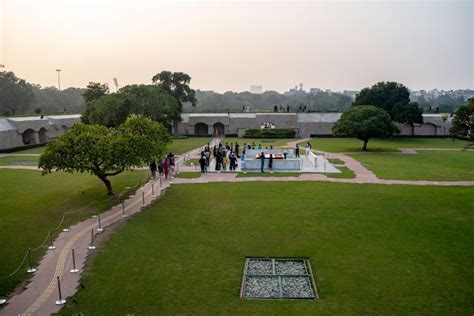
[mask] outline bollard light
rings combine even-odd
[[[70,270],[71,273],[75,273],[79,272],[79,269],[76,268],[75,259],[75,253],[73,248],[72,250],[72,257],[73,269]]]
[[[29,269],[26,271],[29,273],[33,273],[37,271],[37,269],[35,268],[33,268],[32,263],[31,253],[31,249],[29,247],[28,249],[29,265]]]
[[[124,218],[128,216],[125,214],[125,204],[126,203],[122,202],[122,217]]]
[[[151,184],[152,192],[152,198],[155,198],[154,183]]]
[[[100,214],[98,216],[98,228],[97,230],[99,233],[103,232],[104,229],[103,229],[101,225],[101,221]]]
[[[89,250],[93,250],[96,249],[96,248],[93,243],[94,241],[94,231],[95,230],[91,229],[91,241],[89,246],[88,247]]]
[[[65,232],[69,232],[69,228],[67,228],[67,224],[66,225],[67,220],[67,216],[65,213],[64,218],[64,226],[66,226],[62,231]]]
[[[61,288],[59,275],[58,277],[57,275],[58,292],[59,294],[59,299],[55,302],[57,306],[58,305],[64,305],[66,302],[67,301],[62,298]]]
[[[145,194],[143,190],[142,192],[142,207],[146,206],[145,205]]]
[[[53,245],[52,229],[50,229],[50,235],[49,233],[50,237],[50,246],[48,248],[49,250],[53,250],[57,248]]]

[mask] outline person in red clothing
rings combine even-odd
[[[165,159],[163,162],[163,166],[165,177],[165,179],[167,179],[169,175],[170,170],[170,166],[169,159]]]

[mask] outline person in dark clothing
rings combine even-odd
[[[157,165],[155,160],[154,159],[150,165],[150,167],[152,178],[155,178],[156,176]]]
[[[216,159],[216,163],[215,170],[219,172],[221,168],[222,160],[223,162],[223,157],[221,151],[218,151],[217,154]]]
[[[295,152],[295,156],[298,157],[300,157],[299,150],[299,146],[300,145],[296,144]]]
[[[240,147],[238,143],[236,141],[235,146],[235,153],[238,159],[240,157],[239,148]]]
[[[199,160],[200,167],[201,171],[201,173],[205,173],[206,172],[205,168],[206,170],[206,159],[204,155],[204,152],[203,152],[200,159]]]
[[[215,145],[213,148],[213,156],[216,160],[217,154],[217,148]]]
[[[261,152],[260,161],[261,159],[261,172],[264,172],[265,159],[265,155],[264,152]]]
[[[237,157],[234,152],[230,153],[229,157],[230,165],[230,169],[231,171],[235,171],[237,163]]]
[[[268,167],[271,173],[273,172],[273,156],[270,152],[269,156],[269,160]]]
[[[164,172],[163,167],[163,162],[161,160],[157,163],[159,164],[157,165],[160,177],[163,175],[163,170]]]

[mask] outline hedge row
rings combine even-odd
[[[273,128],[275,129],[247,129],[244,136],[246,138],[294,138],[296,135],[296,130],[294,129],[277,129]]]

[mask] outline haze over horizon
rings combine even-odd
[[[72,0],[18,1],[7,0],[0,3],[0,64],[5,64],[5,70],[14,72],[20,77],[43,86],[57,86],[56,68],[61,68],[61,87],[85,87],[89,81],[107,82],[112,87],[112,78],[117,78],[120,86],[136,83],[151,83],[151,76],[163,70],[187,72],[192,78],[191,86],[196,89],[218,91],[247,91],[250,85],[262,85],[265,90],[285,91],[302,82],[306,91],[313,87],[335,90],[359,90],[380,81],[399,81],[412,90],[427,89],[474,89],[474,1],[338,2],[315,1],[309,2],[225,2],[113,1]]]

